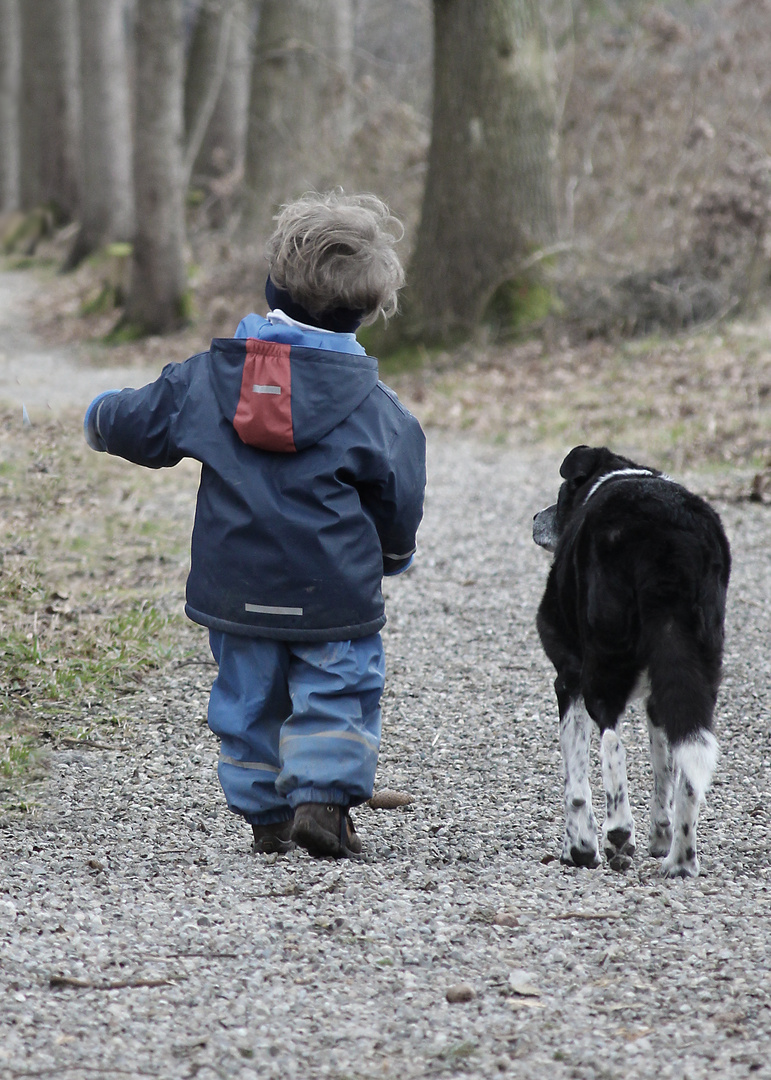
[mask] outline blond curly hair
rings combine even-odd
[[[398,310],[398,291],[404,283],[404,270],[393,246],[403,237],[403,226],[381,199],[371,194],[346,195],[337,190],[322,194],[313,192],[281,207],[276,219],[276,227],[266,246],[270,276],[275,285],[289,293],[293,300],[315,316],[341,307],[362,313],[363,325],[374,323],[381,314],[386,320]]]

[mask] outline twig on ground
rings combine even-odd
[[[550,916],[554,920],[562,920],[575,919],[588,921],[620,918],[622,913],[618,911],[597,912],[581,911],[569,911]]]
[[[127,988],[146,987],[153,988],[163,986],[174,985],[178,978],[129,978],[112,981],[99,982],[91,980],[63,975],[51,975],[49,981],[49,986],[55,989],[68,988],[81,989],[114,990]]]

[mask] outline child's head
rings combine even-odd
[[[401,223],[376,196],[368,194],[346,196],[338,191],[321,195],[312,193],[282,207],[276,219],[277,224],[266,250],[270,271],[269,281],[289,295],[294,304],[308,313],[321,325],[332,329],[373,323],[381,313],[386,319],[397,310],[397,294],[404,281],[404,271],[393,247],[403,234]]]

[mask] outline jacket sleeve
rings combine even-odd
[[[387,456],[385,472],[380,484],[368,486],[361,494],[363,504],[375,522],[383,553],[383,573],[389,577],[406,570],[411,563],[416,549],[417,530],[422,518],[426,479],[425,437],[417,419],[405,412],[403,423],[394,437]]]
[[[165,367],[156,381],[139,389],[126,389],[101,395],[92,402],[86,414],[86,438],[93,449],[101,450],[147,467],[158,468],[176,465],[184,455],[177,445],[176,434],[179,418],[188,393],[191,369],[189,360],[186,364],[170,364]]]

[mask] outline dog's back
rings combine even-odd
[[[729,546],[718,517],[705,501],[669,480],[654,476],[629,478],[605,484],[571,516],[557,549],[543,604],[549,605],[557,599],[580,644],[583,690],[588,710],[603,727],[617,719],[603,713],[624,706],[640,675],[647,671],[651,686],[652,707],[659,712],[673,742],[682,741],[691,731],[709,724],[720,676],[723,642],[723,622],[730,563]],[[608,700],[609,681],[617,688]]]

